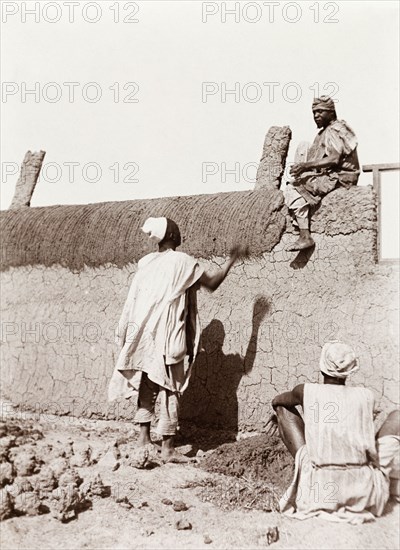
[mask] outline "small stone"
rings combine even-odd
[[[208,534],[205,534],[203,538],[204,543],[207,544],[211,544],[213,542],[211,538],[210,538]]]
[[[120,465],[120,463],[118,462],[116,462],[113,467],[112,470],[113,471],[115,471],[119,469]]]
[[[165,498],[161,500],[161,503],[168,506],[172,505],[173,503],[170,499],[166,498]]]
[[[148,537],[154,534],[154,531],[150,529],[142,529],[141,532],[142,536],[144,536]]]
[[[115,496],[114,498],[115,502],[125,508],[130,509],[134,506],[133,505],[129,500],[127,496],[126,495],[124,496]]]
[[[127,499],[118,503],[123,507],[127,509],[132,509],[134,507],[132,503]]]
[[[257,541],[259,546],[264,546],[268,545],[268,546],[278,541],[279,539],[279,532],[278,527],[269,527],[266,532],[259,536],[258,541]]]
[[[269,545],[279,540],[279,531],[278,527],[270,527],[267,532],[266,534],[268,546]]]
[[[182,520],[178,520],[175,525],[177,530],[191,530],[192,528],[192,526],[190,522],[185,519],[180,519]]]
[[[113,445],[112,447],[113,451],[114,458],[117,460],[119,460],[121,458],[121,454],[120,450],[118,446],[118,442],[116,441]]]
[[[173,502],[173,510],[177,512],[186,511],[188,510],[188,508],[186,504],[182,501],[178,501],[180,500]]]

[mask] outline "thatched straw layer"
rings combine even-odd
[[[12,266],[37,265],[50,266],[56,264],[75,270],[81,270],[85,266],[95,267],[108,263],[121,267],[137,260],[148,252],[146,238],[140,229],[147,216],[166,216],[174,220],[180,227],[183,239],[182,250],[197,257],[225,256],[234,243],[247,243],[253,255],[269,252],[278,243],[286,225],[285,212],[282,193],[276,189],[267,192],[252,191],[117,202],[100,203],[85,205],[68,205],[34,208],[23,208],[19,210],[1,212],[0,223],[2,238],[2,271]]]

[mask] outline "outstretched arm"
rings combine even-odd
[[[225,279],[230,270],[233,265],[238,259],[248,257],[248,248],[241,246],[236,246],[231,249],[229,258],[225,266],[221,268],[218,272],[214,274],[210,274],[205,271],[199,280],[200,284],[205,287],[212,291],[215,291]]]

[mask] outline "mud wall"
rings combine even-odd
[[[138,260],[145,252],[146,241],[138,230],[148,215],[166,215],[178,221],[184,235],[183,250],[196,256],[206,268],[212,270],[224,262],[229,247],[237,240],[250,243],[251,257],[235,266],[222,286],[213,294],[203,290],[199,292],[199,307],[203,331],[202,348],[197,359],[192,380],[183,400],[182,417],[199,423],[234,429],[262,429],[271,411],[270,402],[275,394],[302,382],[318,380],[318,361],[322,344],[328,339],[340,338],[354,345],[360,357],[361,368],[350,383],[367,385],[373,389],[379,410],[386,411],[398,403],[398,268],[376,264],[376,208],[372,189],[368,187],[336,191],[327,196],[313,218],[312,227],[316,242],[316,250],[299,254],[286,252],[285,247],[293,238],[280,191],[232,193],[204,196],[90,205],[27,209],[1,213],[3,239],[1,353],[3,396],[21,407],[49,413],[131,419],[136,404],[130,401],[106,403],[106,389],[116,358],[114,331]]]

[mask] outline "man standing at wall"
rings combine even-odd
[[[312,109],[315,122],[320,130],[315,139],[308,153],[306,162],[301,162],[293,165],[289,173],[294,177],[294,181],[287,184],[286,203],[294,218],[294,225],[300,230],[300,237],[288,250],[299,250],[306,249],[314,245],[309,229],[310,219],[310,208],[319,204],[321,198],[338,186],[350,187],[357,184],[360,171],[357,153],[357,139],[352,129],[342,120],[337,120],[334,102],[327,96],[322,96],[313,101]]]
[[[140,426],[139,447],[151,449],[150,426],[154,413],[156,398],[160,395],[160,413],[157,431],[163,438],[161,455],[164,462],[183,462],[185,458],[174,450],[173,440],[177,429],[180,396],[188,385],[192,364],[197,352],[200,334],[196,301],[196,292],[201,284],[213,292],[219,287],[238,258],[246,256],[247,251],[240,247],[233,248],[225,266],[213,275],[206,273],[194,258],[175,249],[182,243],[178,226],[171,220],[163,217],[147,219],[142,229],[152,241],[158,243],[159,250],[143,257],[138,263],[138,268],[131,285],[119,324],[119,341],[121,349],[109,387],[109,401],[119,397],[128,397],[138,390],[138,407],[135,420]]]
[[[351,347],[335,340],[323,346],[320,362],[320,369],[324,379],[323,384],[300,384],[293,389],[274,398],[272,405],[276,412],[281,438],[295,459],[295,477],[280,503],[281,511],[292,514],[299,519],[317,516],[336,521],[347,521],[353,523],[368,521],[382,514],[389,497],[390,477],[398,480],[400,440],[400,411],[393,411],[388,417],[375,438],[373,418],[374,399],[372,391],[366,388],[345,386],[347,377],[358,370],[358,361]],[[300,405],[303,410],[303,419],[295,407]]]

